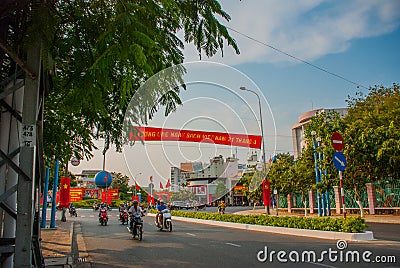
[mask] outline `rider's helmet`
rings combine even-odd
[[[164,203],[164,202],[161,198],[159,201],[160,203]]]

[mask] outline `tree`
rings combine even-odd
[[[296,160],[294,168],[294,186],[297,192],[301,193],[301,198],[304,205],[305,216],[307,216],[307,205],[306,207],[308,193],[312,188],[315,182],[315,175],[313,163],[313,156],[311,150],[307,150],[302,153],[300,157]]]
[[[66,161],[73,155],[79,159],[92,157],[90,152],[94,147],[91,139],[102,136],[105,140],[104,153],[112,142],[120,150],[122,143],[122,126],[124,115],[130,100],[140,86],[153,75],[166,68],[183,62],[182,50],[185,42],[194,44],[200,55],[211,56],[223,49],[224,41],[238,53],[238,48],[225,27],[219,21],[216,16],[228,21],[230,17],[216,0],[198,1],[185,0],[181,1],[166,0],[158,1],[153,0],[137,1],[61,1],[48,2],[42,19],[35,29],[35,35],[45,39],[43,51],[48,52],[55,61],[57,66],[53,90],[49,93],[45,105],[45,154]],[[161,96],[156,92],[148,92],[150,97],[157,104],[141,102],[133,118],[136,124],[145,123],[158,110],[160,105],[166,107],[165,114],[171,113],[180,102],[178,87]],[[176,35],[179,31],[183,31],[184,41]],[[185,71],[181,71],[176,77],[177,82]]]
[[[400,92],[398,84],[393,84],[392,88],[386,88],[382,86],[377,86],[370,88],[367,96],[357,92],[356,97],[351,97],[347,100],[349,107],[348,114],[345,119],[346,126],[345,137],[345,147],[344,152],[348,157],[348,167],[346,170],[352,177],[357,171],[360,177],[364,177],[366,182],[373,182],[383,178],[393,177],[398,178],[400,174],[400,127],[398,123],[400,119]]]
[[[399,178],[400,168],[400,128],[398,123],[400,119],[400,93],[398,84],[393,84],[392,88],[386,88],[382,86],[377,86],[370,88],[367,96],[359,92],[353,97],[349,97],[347,101],[349,106],[348,115],[344,118],[345,126],[346,126],[344,135],[345,143],[344,153],[347,158],[346,176],[344,178],[345,186],[354,190],[355,198],[361,210],[361,216],[363,211],[360,193],[365,190],[365,183],[388,178]]]
[[[262,198],[262,187],[259,187],[253,191],[248,190],[250,189],[251,180],[252,181],[254,176],[260,176],[260,173],[258,172],[248,172],[250,173],[245,173],[240,180],[240,183],[247,188],[243,191],[243,195],[246,196],[247,200],[261,200]],[[256,179],[257,181],[259,179],[257,177]],[[262,179],[261,179],[258,181],[262,181]]]
[[[119,192],[126,194],[129,189],[128,184],[130,179],[129,177],[118,172],[111,172],[112,178],[113,178],[112,185],[115,188],[119,190]]]
[[[276,156],[276,162],[272,164],[268,174],[268,178],[271,183],[271,188],[278,190],[279,194],[287,195],[295,192],[294,167],[293,160],[289,153],[281,153]]]

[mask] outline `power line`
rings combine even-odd
[[[299,58],[279,49],[273,46],[256,39],[246,34],[240,32],[228,26],[224,26],[234,32],[247,38],[253,41],[263,45],[276,51],[289,57],[308,65],[319,70],[336,77],[352,84],[356,85],[358,87],[356,88],[361,87],[365,89],[369,89],[367,87],[361,84],[355,82],[335,73],[311,63],[305,60]]]

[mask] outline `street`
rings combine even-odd
[[[297,251],[300,255],[300,261],[295,265],[302,267],[343,267],[347,266],[370,267],[400,267],[400,241],[386,241],[348,242],[347,247],[344,251],[357,251],[361,254],[368,250],[372,252],[374,256],[395,256],[397,263],[388,263],[384,265],[350,262],[330,261],[328,255],[324,255],[320,262],[312,263],[308,261],[301,262],[301,254],[305,251],[315,251],[318,261],[322,251],[338,251],[336,241],[330,240],[315,239],[237,230],[183,222],[177,220],[173,221],[173,232],[159,232],[154,225],[154,217],[149,215],[144,218],[144,233],[142,241],[133,240],[127,231],[126,225],[122,226],[118,219],[118,210],[109,211],[110,220],[108,226],[100,226],[97,219],[97,211],[79,209],[77,218],[67,216],[69,220],[73,220],[80,227],[92,267],[242,267],[257,267],[274,266],[291,266],[295,264],[286,256],[286,264],[280,263],[276,253],[263,263],[257,259],[257,254],[261,260],[264,256],[265,246],[269,257],[272,251],[284,251],[288,254],[292,251]]]

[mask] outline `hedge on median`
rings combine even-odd
[[[331,217],[309,217],[287,216],[280,217],[261,215],[245,215],[225,214],[200,212],[171,211],[171,215],[175,216],[200,219],[209,220],[229,222],[260,225],[291,228],[330,231],[352,233],[363,233],[366,226],[365,220],[360,217],[335,218]]]

